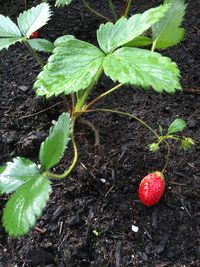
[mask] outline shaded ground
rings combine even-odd
[[[161,203],[151,208],[147,208],[138,203],[137,190],[140,179],[149,172],[161,169],[163,165],[164,150],[155,156],[148,152],[147,144],[155,140],[145,129],[134,121],[109,114],[91,114],[86,117],[96,125],[100,132],[101,150],[95,154],[93,134],[81,124],[77,125],[76,138],[80,152],[78,165],[70,177],[63,181],[55,182],[51,200],[37,226],[45,232],[32,230],[28,236],[15,240],[9,238],[0,225],[0,267],[23,266],[73,267],[78,266],[117,266],[155,267],[168,266],[180,267],[200,266],[200,144],[194,150],[186,153],[178,149],[176,144],[172,144],[173,154],[166,174],[167,189]],[[49,102],[36,98],[32,86],[39,69],[23,45],[17,45],[6,51],[1,52],[0,59],[0,164],[18,155],[27,156],[36,159],[40,143],[45,137],[53,119],[57,118],[66,105],[60,97]],[[131,112],[143,119],[156,129],[161,125],[166,128],[178,115],[188,121],[188,129],[183,133],[199,141],[200,113],[199,109],[200,95],[178,93],[173,96],[161,95],[131,88],[125,88],[111,95],[105,100],[99,103],[98,107],[110,107]],[[182,75],[182,84],[184,88],[200,88],[200,4],[197,0],[188,2],[188,10],[184,25],[186,29],[186,38],[180,46],[167,50],[165,54],[171,56],[179,65]],[[95,32],[101,21],[85,11],[79,1],[74,1],[70,8],[57,9],[50,24],[41,31],[41,36],[53,40],[64,34],[73,34],[78,38],[96,43]],[[0,1],[0,13],[11,16],[14,20],[23,7],[23,1]],[[140,12],[161,2],[152,0],[147,2],[136,0],[134,11]],[[107,78],[102,78],[99,85],[92,97],[111,87],[112,83]],[[106,13],[106,1],[89,1],[99,10]],[[70,160],[71,156],[67,155],[59,167],[60,172]],[[37,115],[26,117],[56,104],[58,105]],[[132,225],[138,226],[140,230],[136,233],[131,230]],[[4,206],[6,198],[1,196],[1,211]],[[28,1],[29,7],[34,4]],[[94,230],[100,235],[95,235]]]

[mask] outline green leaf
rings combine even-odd
[[[37,39],[29,39],[28,42],[32,48],[38,51],[44,52],[51,53],[55,47],[53,43],[45,39],[35,38]]]
[[[19,237],[28,233],[29,229],[33,227],[36,223],[36,219],[41,215],[42,211],[46,205],[49,198],[49,194],[52,192],[49,179],[46,177],[40,176],[36,178],[33,178],[27,182],[16,191],[7,203],[3,215],[3,224],[5,228],[9,235],[15,237]]]
[[[10,193],[14,191],[21,186],[26,182],[34,177],[38,177],[40,174],[39,170],[35,163],[27,159],[21,158],[22,157],[18,157],[14,159],[13,158],[13,162],[8,162],[0,171],[0,192],[3,193]]]
[[[62,43],[66,43],[67,41],[75,39],[76,38],[72,35],[66,35],[62,36],[56,39],[54,43],[55,46],[58,46]]]
[[[187,123],[182,119],[177,119],[179,118],[175,119],[169,127],[168,130],[168,134],[172,134],[183,131],[186,127],[187,125]]]
[[[97,73],[100,71],[104,55],[99,49],[94,46],[90,44],[76,39],[72,40],[68,40],[68,39],[59,43],[54,50],[42,72],[38,75],[37,80],[34,85],[34,88],[38,88],[37,95],[46,95],[47,98],[56,95],[56,96],[62,93],[69,94],[87,88],[90,84],[96,77]]]
[[[9,47],[10,46],[16,43],[17,42],[21,42],[22,40],[22,38],[20,37],[11,37],[9,38],[0,38],[0,51],[5,48],[8,49]]]
[[[41,145],[39,155],[40,162],[44,171],[46,171],[58,163],[62,156],[70,139],[71,129],[72,126],[71,123],[70,115],[67,113],[62,113],[55,124],[50,130],[49,135],[46,139]]]
[[[0,37],[20,37],[22,36],[20,31],[17,25],[8,17],[6,17],[0,14]]]
[[[128,43],[123,46],[130,47],[138,47],[147,46],[151,44],[152,44],[152,39],[148,37],[144,36],[139,36],[137,37]]]
[[[72,1],[73,0],[57,0],[55,6],[60,7],[65,5],[69,5]]]
[[[51,13],[49,4],[45,3],[42,3],[20,14],[18,18],[18,25],[23,35],[27,37],[30,37],[32,33],[33,33],[39,29],[43,26],[48,22],[50,18],[52,13]]]
[[[165,48],[170,47],[177,44],[183,39],[184,33],[184,29],[179,27],[182,23],[187,5],[186,5],[184,0],[165,0],[164,4],[171,4],[171,6],[168,10],[164,17],[161,18],[157,23],[153,25],[152,30],[153,35],[152,37],[154,41],[155,45],[155,48]]]
[[[134,15],[128,19],[122,17],[114,24],[110,22],[101,25],[97,32],[97,36],[98,42],[102,50],[107,54],[111,51],[113,51],[117,48],[131,41],[143,33],[162,18],[168,9],[170,5],[164,5],[166,6],[161,6],[154,8],[148,10],[142,14],[138,14]]]
[[[123,84],[129,84],[137,86],[141,86],[145,88],[153,87],[154,90],[160,93],[164,91],[171,93],[175,92],[176,89],[180,89],[179,78],[179,71],[176,64],[172,62],[170,58],[162,56],[161,54],[138,48],[134,48],[124,47],[107,56],[104,60],[103,65],[104,70],[106,75],[110,77],[114,81],[118,81]]]

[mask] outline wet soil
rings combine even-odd
[[[90,129],[78,123],[76,127],[76,138],[79,149],[79,161],[75,170],[65,181],[53,182],[53,191],[50,202],[38,222],[37,227],[26,236],[17,240],[9,238],[0,224],[0,267],[54,266],[65,267],[91,266],[108,267],[162,267],[166,266],[183,267],[200,266],[200,147],[198,143],[193,151],[183,152],[176,143],[172,143],[172,154],[166,174],[167,187],[163,198],[156,206],[149,208],[145,207],[138,201],[137,190],[140,180],[149,172],[162,169],[164,162],[165,149],[156,154],[148,152],[148,144],[154,141],[154,137],[144,128],[135,121],[110,114],[97,113],[84,116],[99,129],[101,148],[96,152],[94,145],[94,136]],[[47,101],[36,97],[32,87],[40,68],[23,45],[20,44],[0,53],[0,165],[18,155],[36,160],[40,144],[46,136],[52,120],[56,119],[66,106],[66,100],[58,98]],[[171,96],[166,94],[159,95],[154,92],[125,87],[101,102],[96,106],[116,109],[133,113],[143,119],[157,131],[159,125],[166,127],[178,116],[188,121],[188,128],[184,132],[184,136],[190,136],[198,142],[200,141],[200,96],[196,94],[177,93]],[[187,15],[184,24],[186,31],[185,39],[180,45],[162,52],[177,62],[181,71],[181,81],[183,88],[200,89],[200,0],[188,1]],[[54,10],[54,15],[50,23],[40,31],[40,36],[52,40],[63,34],[73,34],[78,38],[96,44],[96,30],[102,21],[87,11],[78,0],[69,7]],[[24,1],[8,1],[0,1],[0,13],[16,18],[18,13],[24,9]],[[135,0],[132,12],[141,12],[162,2]],[[112,87],[112,82],[103,76],[90,99]],[[88,1],[97,9],[108,16],[107,1]],[[56,171],[62,171],[72,158],[70,148]],[[0,215],[8,197],[1,195]],[[39,1],[27,1],[28,7],[36,5]],[[122,5],[121,1],[114,1],[121,11]],[[138,232],[133,232],[134,226],[138,226]],[[47,60],[47,55],[42,54],[43,59]]]

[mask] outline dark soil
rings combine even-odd
[[[163,199],[153,208],[146,208],[138,201],[137,190],[140,180],[149,172],[162,169],[164,162],[164,149],[154,155],[148,152],[147,145],[154,141],[153,136],[137,122],[110,114],[97,113],[85,116],[99,129],[101,146],[99,153],[95,152],[93,132],[79,123],[76,130],[76,139],[79,146],[79,161],[75,170],[66,180],[53,183],[54,192],[42,218],[38,220],[37,229],[32,230],[27,236],[16,240],[8,237],[0,225],[0,267],[49,266],[70,267],[77,266],[122,267],[126,266],[157,267],[171,266],[180,267],[200,266],[200,144],[191,152],[182,152],[176,143],[172,143],[172,155],[166,174],[167,187]],[[46,136],[52,120],[57,118],[66,106],[62,98],[56,98],[48,102],[35,96],[32,86],[40,68],[23,45],[19,44],[0,54],[0,112],[0,164],[4,163],[17,155],[24,156],[36,160],[40,144]],[[196,94],[177,93],[171,96],[165,94],[159,95],[151,91],[147,92],[130,88],[123,88],[97,105],[101,107],[108,107],[133,113],[146,121],[157,131],[159,123],[165,128],[178,116],[188,121],[188,129],[183,133],[199,142],[200,114],[200,96]],[[188,1],[187,15],[184,24],[186,31],[185,40],[178,46],[163,52],[177,62],[181,70],[183,88],[200,89],[200,0]],[[40,32],[41,36],[53,40],[63,34],[74,34],[77,38],[96,43],[95,31],[102,21],[95,17],[82,7],[78,0],[68,8],[56,9],[51,22]],[[0,5],[0,13],[16,19],[17,15],[24,7],[24,1],[1,0]],[[133,12],[141,12],[160,3],[162,1],[147,1],[135,0]],[[113,86],[110,80],[103,77],[91,98]],[[107,1],[91,1],[91,4],[108,16]],[[68,153],[57,169],[61,172],[72,157]],[[8,197],[1,196],[1,212]],[[35,5],[38,1],[28,1],[28,7]],[[132,231],[132,224],[139,228],[138,232]],[[35,113],[45,109],[47,110],[37,115]],[[120,1],[116,1],[120,9]],[[42,55],[44,59],[48,56]]]

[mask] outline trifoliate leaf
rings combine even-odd
[[[37,39],[29,39],[28,42],[33,49],[39,51],[49,53],[51,53],[55,47],[53,43],[45,39],[35,38]]]
[[[153,143],[149,145],[149,151],[155,153],[153,152],[157,152],[159,149],[159,144],[157,143]]]
[[[161,54],[142,49],[136,48],[125,47],[115,51],[114,53],[109,55],[104,59],[103,66],[106,75],[110,77],[114,81],[118,81],[123,84],[129,84],[146,88],[153,87],[154,90],[160,93],[165,92],[172,93],[181,88],[179,82],[179,71],[176,64],[169,58],[162,56]]]
[[[177,44],[183,39],[184,33],[184,29],[179,27],[182,23],[187,5],[186,5],[184,0],[165,0],[164,4],[171,4],[171,6],[166,13],[157,23],[152,26],[152,31],[153,35],[152,37],[155,44],[155,48],[166,48]]]
[[[10,193],[14,191],[28,181],[34,177],[38,177],[40,174],[39,170],[35,163],[27,159],[19,157],[18,157],[12,160],[12,162],[8,162],[0,171],[0,193]]]
[[[18,25],[23,35],[27,37],[30,37],[32,33],[36,31],[46,24],[49,20],[51,16],[52,13],[51,13],[49,4],[45,3],[42,3],[20,14],[18,18]]]
[[[71,0],[57,0],[55,6],[59,7],[63,6],[68,5],[73,1]]]
[[[59,46],[61,43],[65,43],[70,40],[74,39],[76,38],[72,35],[66,35],[62,36],[56,39],[54,43],[55,46]]]
[[[128,19],[122,17],[114,24],[110,22],[101,25],[97,32],[97,36],[98,42],[102,50],[107,54],[111,51],[113,51],[117,48],[131,41],[143,33],[162,18],[168,9],[170,5],[164,5],[166,6],[161,6],[154,8],[148,10],[142,14],[138,14],[134,15]]]
[[[8,38],[0,38],[0,51],[5,48],[6,49],[10,48],[8,47],[16,43],[17,42],[21,42],[22,40],[22,38],[20,37],[12,37]]]
[[[72,126],[71,123],[70,115],[67,113],[62,113],[55,124],[50,130],[49,135],[46,139],[41,145],[39,155],[40,162],[44,171],[46,171],[58,163],[62,156],[70,139],[71,129]]]
[[[29,229],[33,227],[36,223],[36,219],[41,215],[43,209],[44,209],[49,198],[49,194],[52,192],[49,179],[46,177],[40,176],[36,178],[33,178],[20,187],[11,197],[7,203],[3,215],[3,224],[5,228],[9,235],[15,237],[19,237],[28,233]]]
[[[38,75],[37,80],[34,85],[34,88],[37,89],[37,95],[46,95],[47,98],[56,95],[56,96],[62,93],[69,94],[85,89],[89,86],[91,82],[95,80],[98,73],[101,69],[103,59],[105,55],[97,48],[90,44],[76,39],[72,40],[63,41],[58,44],[57,45],[49,59],[47,64],[44,68],[42,72]]]
[[[20,37],[22,36],[20,31],[17,25],[8,17],[6,17],[2,15],[0,15],[0,38],[3,37],[9,37],[7,38],[14,37]]]
[[[187,138],[182,139],[181,144],[181,148],[183,148],[185,150],[191,149],[195,144],[195,141],[191,138],[185,137]]]
[[[152,39],[148,37],[144,36],[139,36],[137,37],[128,43],[123,46],[130,47],[140,47],[147,46],[151,44],[152,44]]]
[[[178,118],[174,120],[171,124],[168,129],[168,134],[172,134],[183,131],[186,127],[187,125],[187,123],[182,119],[178,119]]]

